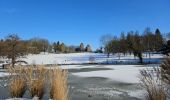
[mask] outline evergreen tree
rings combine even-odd
[[[60,50],[63,54],[65,52],[66,48],[64,43],[63,42],[60,46]]]
[[[155,46],[155,50],[157,50],[161,49],[161,48],[163,45],[163,38],[159,29],[156,29],[155,34],[155,43],[156,41]]]
[[[82,43],[80,43],[80,51],[83,52],[84,50],[84,44]]]
[[[89,45],[87,45],[85,51],[88,52],[92,52],[91,46]]]
[[[60,44],[59,40],[56,45],[56,49],[59,51],[61,51]]]
[[[54,41],[53,46],[53,47],[55,54],[57,51],[57,45]]]
[[[62,52],[61,47],[61,45],[59,41],[57,43],[55,42],[53,43],[53,47],[55,54],[58,50],[58,52]],[[62,45],[63,45],[63,44],[62,43]]]

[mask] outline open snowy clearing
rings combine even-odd
[[[133,55],[126,55],[128,56],[121,55],[119,60],[119,56],[117,54],[113,55],[110,55],[110,58],[107,58],[107,54],[93,53],[74,53],[64,54],[60,54],[40,53],[42,54],[32,55],[28,55],[24,58],[20,58],[20,60],[24,60],[25,61],[29,64],[78,64],[87,63],[91,62],[89,60],[90,57],[94,57],[94,62],[97,63],[114,63],[131,64],[131,63],[134,64],[138,63],[138,61],[139,61],[137,57],[135,59]],[[161,60],[164,56],[161,54],[154,54],[150,57],[153,59],[149,59],[149,56],[146,57],[146,54],[143,54],[144,62],[156,63],[160,62],[160,58]]]

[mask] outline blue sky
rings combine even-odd
[[[32,37],[40,37],[48,39],[51,41],[62,41],[68,45],[79,45],[81,41],[85,44],[91,44],[94,49],[100,46],[100,42],[99,40],[102,35],[106,34],[119,35],[122,31],[126,32],[132,30],[137,30],[142,33],[146,27],[150,27],[153,31],[158,27],[163,33],[170,32],[170,0],[0,0],[0,39],[12,33],[16,33],[23,39],[28,39]]]

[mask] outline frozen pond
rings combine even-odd
[[[144,96],[144,92],[140,86],[139,81],[139,71],[146,68],[148,66],[146,65],[97,65],[66,65],[60,67],[67,70],[68,68],[69,74],[68,80],[70,88],[69,95],[70,100],[120,100],[143,100]],[[0,99],[9,98],[10,96],[8,90],[7,84],[6,84],[8,80],[4,77],[0,77]],[[49,92],[47,90],[46,93],[43,99],[47,100],[49,96]],[[29,98],[27,91],[24,97]]]
[[[152,67],[148,67],[148,65],[137,65],[139,60],[132,55],[123,56],[119,59],[120,58],[116,55],[112,55],[108,59],[106,54],[86,53],[72,53],[68,54],[46,54],[28,55],[25,57],[20,59],[29,62],[27,63],[31,65],[32,64],[44,64],[48,65],[57,64],[69,64],[60,66],[63,69],[68,69],[69,73],[68,80],[70,88],[69,94],[70,100],[140,100],[144,99],[144,91],[140,86],[139,74],[140,70],[148,68],[152,68],[154,65]],[[5,98],[9,98],[10,97],[7,84],[8,82],[7,78],[5,78],[9,75],[6,73],[1,69],[0,70],[0,100]],[[152,63],[156,63],[156,64],[161,62],[163,58],[163,55],[159,54],[154,54],[153,56],[152,54],[152,59],[149,59],[148,56],[143,55],[144,60],[145,64],[149,62]],[[90,57],[94,57],[97,64],[88,65]],[[106,64],[106,62],[112,64],[120,62],[120,63],[125,65],[103,65],[101,64]],[[47,90],[46,93],[43,99],[43,100],[47,100],[49,96],[49,92]],[[24,97],[29,98],[28,93],[27,91]],[[75,64],[76,65],[71,65],[71,64]],[[82,65],[82,64],[86,64],[87,65]],[[48,90],[48,87],[45,88]],[[136,65],[131,65],[134,64]]]
[[[68,66],[72,68],[71,70],[69,67],[69,70],[71,74],[69,78],[70,78],[70,85],[72,86],[73,94],[71,94],[71,100],[117,100],[140,100],[144,98],[144,92],[140,86],[139,81],[139,71],[145,68],[146,68],[146,66],[134,65],[90,65],[88,66],[78,66],[76,67],[72,66]]]

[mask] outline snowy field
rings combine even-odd
[[[128,56],[121,55],[120,59],[119,60],[119,56],[115,54],[116,55],[111,55],[109,59],[106,54],[94,53],[74,53],[64,54],[60,54],[40,53],[42,54],[34,55],[28,55],[25,57],[20,59],[25,61],[29,64],[76,64],[89,63],[89,58],[92,57],[94,58],[94,62],[97,63],[107,63],[114,64],[118,63],[125,64],[135,64],[139,61],[137,57],[135,59],[133,55],[126,55]],[[146,58],[146,54],[143,54],[144,62],[149,63],[156,63],[160,62],[160,59],[163,58],[163,55],[159,54],[155,54],[150,57],[153,59],[149,59],[148,55]]]
[[[30,64],[78,64],[76,65],[61,65],[60,67],[63,69],[68,69],[69,73],[68,81],[71,88],[70,90],[71,96],[70,100],[144,100],[144,90],[140,87],[139,82],[140,84],[139,76],[140,78],[140,73],[139,75],[140,70],[151,68],[155,66],[157,66],[157,64],[153,65],[138,65],[134,64],[130,65],[123,65],[125,63],[129,62],[136,63],[134,62],[139,60],[138,59],[134,59],[134,57],[129,55],[124,57],[123,55],[119,60],[117,56],[113,55],[108,59],[106,55],[105,54],[85,53],[75,53],[77,54],[71,53],[73,54],[45,54],[33,55],[29,55],[24,58],[20,59],[27,61],[29,65]],[[95,62],[99,63],[103,63],[104,62],[109,61],[109,63],[117,61],[124,63],[121,65],[117,65],[113,64],[114,65],[100,64],[83,64],[82,66],[82,63],[89,63],[89,57],[92,57],[91,56],[95,57]],[[3,91],[7,91],[8,89],[3,87],[8,86],[4,83],[0,85],[0,99],[4,98],[8,98],[10,95],[6,93],[6,95]],[[153,55],[151,59],[144,57],[144,61],[156,62],[154,61],[160,62],[163,57],[162,55]],[[7,76],[9,75],[5,71],[0,69],[0,83],[2,83],[1,77],[2,78]],[[47,100],[47,95],[45,95],[43,99],[43,100]],[[93,97],[89,97],[90,94]],[[53,68],[51,67],[45,67],[48,68]],[[28,98],[27,94],[25,97]]]

